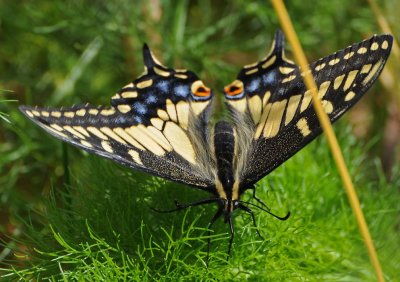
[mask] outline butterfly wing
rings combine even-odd
[[[144,74],[120,90],[111,100],[111,107],[97,107],[89,105],[58,109],[21,106],[21,111],[37,124],[57,138],[93,153],[97,154],[133,168],[175,181],[191,185],[207,190],[213,185],[212,160],[208,160],[205,153],[208,133],[207,123],[212,99],[212,93],[195,74],[189,71],[169,69],[159,63],[146,44],[143,49],[145,68]]]
[[[292,156],[321,133],[321,128],[317,117],[312,105],[311,94],[304,85],[301,71],[297,65],[285,58],[283,49],[284,41],[283,33],[277,30],[270,54],[260,62],[244,67],[239,74],[236,81],[224,88],[228,106],[232,113],[238,129],[241,147],[238,153],[237,168],[242,190],[253,184]],[[332,122],[336,120],[359,100],[370,87],[379,75],[387,60],[392,44],[392,37],[389,35],[373,36],[373,37],[360,43],[354,44],[329,56],[323,58],[311,64],[310,68],[318,87],[318,95],[327,114]]]

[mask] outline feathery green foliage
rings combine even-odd
[[[0,237],[4,247],[0,253],[0,280],[101,281],[216,281],[248,280],[253,281],[297,280],[326,281],[374,281],[374,274],[324,138],[319,139],[257,184],[257,196],[264,199],[273,212],[283,216],[289,209],[293,215],[288,221],[281,222],[260,211],[256,211],[259,229],[265,240],[258,238],[248,214],[235,213],[236,236],[230,261],[225,261],[229,234],[224,222],[217,222],[212,237],[209,269],[205,265],[207,246],[207,225],[216,208],[212,205],[194,208],[173,214],[157,214],[149,208],[172,209],[174,198],[187,203],[206,196],[202,192],[126,169],[98,157],[88,155],[61,143],[34,126],[17,111],[17,104],[59,106],[83,103],[108,104],[110,96],[142,71],[141,46],[146,41],[166,65],[191,69],[217,91],[233,80],[239,68],[264,56],[268,50],[274,31],[278,26],[277,18],[268,1],[185,1],[107,1],[40,1],[19,3],[9,0],[0,1],[0,88],[13,90],[1,93],[0,112],[6,114],[10,123],[0,121],[0,233],[10,235]],[[386,180],[378,160],[366,154],[379,142],[382,132],[372,131],[368,145],[353,138],[343,120],[336,128],[369,224],[387,280],[398,280],[399,251],[400,241],[398,234],[400,204],[399,185],[399,166],[393,169],[393,181]],[[377,32],[372,14],[364,1],[293,1],[286,1],[295,25],[309,58],[314,60],[360,40],[371,31]],[[376,88],[366,95],[376,104],[375,97],[383,97]],[[19,103],[3,103],[2,100],[19,100]],[[382,111],[373,115],[383,117],[387,114]],[[222,109],[222,100],[215,106]]]

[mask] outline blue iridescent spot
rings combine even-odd
[[[140,125],[142,122],[142,118],[139,116],[134,116],[134,118],[133,118],[135,122],[139,123]]]
[[[272,72],[269,72],[263,75],[263,82],[266,84],[274,84],[274,83],[276,80],[276,73],[271,71]]]
[[[169,92],[169,88],[170,84],[168,81],[162,80],[163,81],[159,81],[156,85],[156,86],[160,91],[164,93],[168,93]]]
[[[134,108],[136,113],[143,115],[147,113],[147,108],[145,104],[144,106],[144,104],[140,102],[137,102],[133,104],[133,108]]]
[[[148,94],[145,100],[146,103],[149,104],[156,103],[157,101],[157,96],[152,93],[150,94]]]
[[[253,79],[247,87],[246,85],[246,90],[250,92],[253,92],[257,90],[260,86],[260,81],[261,83],[260,79],[256,78],[258,79]]]
[[[178,85],[173,89],[176,91],[174,91],[177,96],[183,97],[187,97],[189,93],[189,87],[185,85]]]

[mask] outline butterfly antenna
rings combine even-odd
[[[184,204],[183,204],[176,200],[174,201],[175,203],[176,208],[168,210],[160,210],[156,208],[152,207],[149,207],[154,211],[160,213],[169,213],[185,209],[190,207],[197,206],[205,204],[207,204],[219,201],[219,198],[206,198],[208,199],[203,199],[195,202]]]
[[[265,212],[278,219],[283,221],[287,220],[290,216],[290,212],[287,213],[286,216],[282,217],[279,216],[262,207],[256,205],[252,203],[243,201],[241,201],[240,199],[239,204],[246,204],[257,208]]]

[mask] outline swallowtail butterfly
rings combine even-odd
[[[186,205],[176,202],[176,210],[201,204],[216,203],[219,208],[209,224],[209,229],[221,215],[229,225],[231,235],[228,256],[233,239],[232,212],[238,208],[250,214],[255,222],[253,213],[249,206],[255,206],[269,212],[265,208],[240,200],[241,195],[247,190],[252,189],[256,200],[254,184],[296,153],[321,133],[321,128],[311,102],[311,95],[304,85],[302,69],[284,56],[284,35],[278,30],[269,54],[259,62],[243,67],[234,81],[223,89],[227,104],[232,116],[232,122],[220,121],[212,128],[209,123],[214,94],[192,71],[169,68],[161,64],[154,56],[146,44],[143,48],[145,71],[142,75],[124,87],[111,98],[111,106],[99,106],[85,105],[59,109],[21,106],[20,110],[30,119],[53,136],[87,151],[111,159],[120,164],[209,192],[211,197]],[[334,122],[359,100],[378,77],[388,58],[392,44],[392,36],[380,35],[350,46],[311,64],[310,68],[318,87],[318,95],[330,120]],[[282,217],[274,216],[285,221],[289,215]]]

